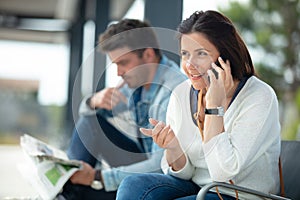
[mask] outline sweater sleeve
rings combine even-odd
[[[187,161],[185,165],[181,170],[177,171],[172,170],[171,166],[170,168],[166,160],[165,155],[164,155],[162,159],[161,165],[163,170],[164,174],[169,174],[176,177],[186,180],[190,180],[192,178],[193,174],[194,168],[190,162],[190,161],[187,156],[188,155],[184,155],[187,157]]]
[[[224,118],[225,132],[221,133],[213,138],[205,144],[203,144],[203,148],[210,175],[214,181],[227,181],[231,179],[236,175],[245,169],[254,162],[271,147],[280,134],[280,127],[278,117],[278,105],[276,96],[273,90],[268,87],[256,88],[254,87],[253,89],[244,94],[238,94],[243,96],[236,101],[226,112]],[[226,122],[231,120],[232,127],[226,127]]]

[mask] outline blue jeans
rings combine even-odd
[[[74,129],[70,145],[67,154],[70,159],[75,159],[84,161],[94,167],[100,154],[112,167],[116,167],[133,163],[143,160],[145,156],[144,154],[137,154],[131,152],[142,152],[138,144],[112,126],[106,119],[99,114],[95,116],[86,116],[80,117]],[[93,200],[111,200],[115,199],[116,191],[106,192],[104,189],[100,190],[95,190],[88,186],[72,184],[69,180],[64,186],[63,191],[59,196],[63,196],[66,200],[80,200],[84,199]]]
[[[67,153],[69,159],[73,159],[80,160],[84,161],[94,167],[99,157],[100,156],[106,160],[110,166],[115,167],[131,164],[145,159],[145,154],[136,154],[142,151],[138,143],[137,143],[122,133],[109,123],[108,123],[106,119],[99,114],[91,116],[84,116],[80,117],[76,124],[76,128],[74,128],[72,138]]]
[[[198,192],[201,188],[197,185],[191,181],[181,179],[174,177],[170,175],[160,174],[137,174],[125,178],[119,187],[117,193],[117,200],[126,200],[130,199],[135,200],[155,200],[159,199],[164,200],[174,199],[183,200],[195,200]],[[217,194],[212,192],[208,192],[204,200],[220,200]],[[222,195],[224,200],[235,200],[235,198],[227,195]]]

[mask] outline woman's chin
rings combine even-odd
[[[201,82],[197,81],[197,82],[192,81],[192,86],[193,84],[194,89],[199,90],[206,88],[207,86],[204,82],[200,81]]]

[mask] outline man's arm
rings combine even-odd
[[[157,172],[162,173],[160,166],[160,162],[163,154],[163,150],[153,143],[152,147],[154,151],[147,160],[126,166],[119,167],[107,169],[101,171],[101,181],[106,191],[116,191],[119,185],[124,178],[128,176],[133,174],[140,173]],[[80,184],[90,186],[95,179],[96,169],[92,168],[88,163],[83,162],[83,168],[72,175],[70,179],[73,184]]]

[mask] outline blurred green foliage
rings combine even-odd
[[[289,120],[282,119],[282,139],[295,140],[300,129],[300,88],[299,90],[300,81],[300,0],[286,0],[282,1],[274,0],[249,0],[248,2],[230,1],[228,7],[218,9],[231,19],[238,29],[248,46],[254,62],[256,70],[260,78],[265,81],[273,87],[277,94],[280,102],[281,111],[280,116]],[[295,109],[290,109],[291,105]]]
[[[0,90],[0,114],[0,144],[19,144],[19,140],[20,136],[26,133],[39,138],[46,141],[50,139],[54,139],[61,136],[60,135],[65,132],[64,127],[65,119],[64,121],[65,114],[65,110],[64,106],[50,105],[49,106],[41,105],[38,103],[36,94],[28,92],[15,91],[8,89],[4,90]]]

